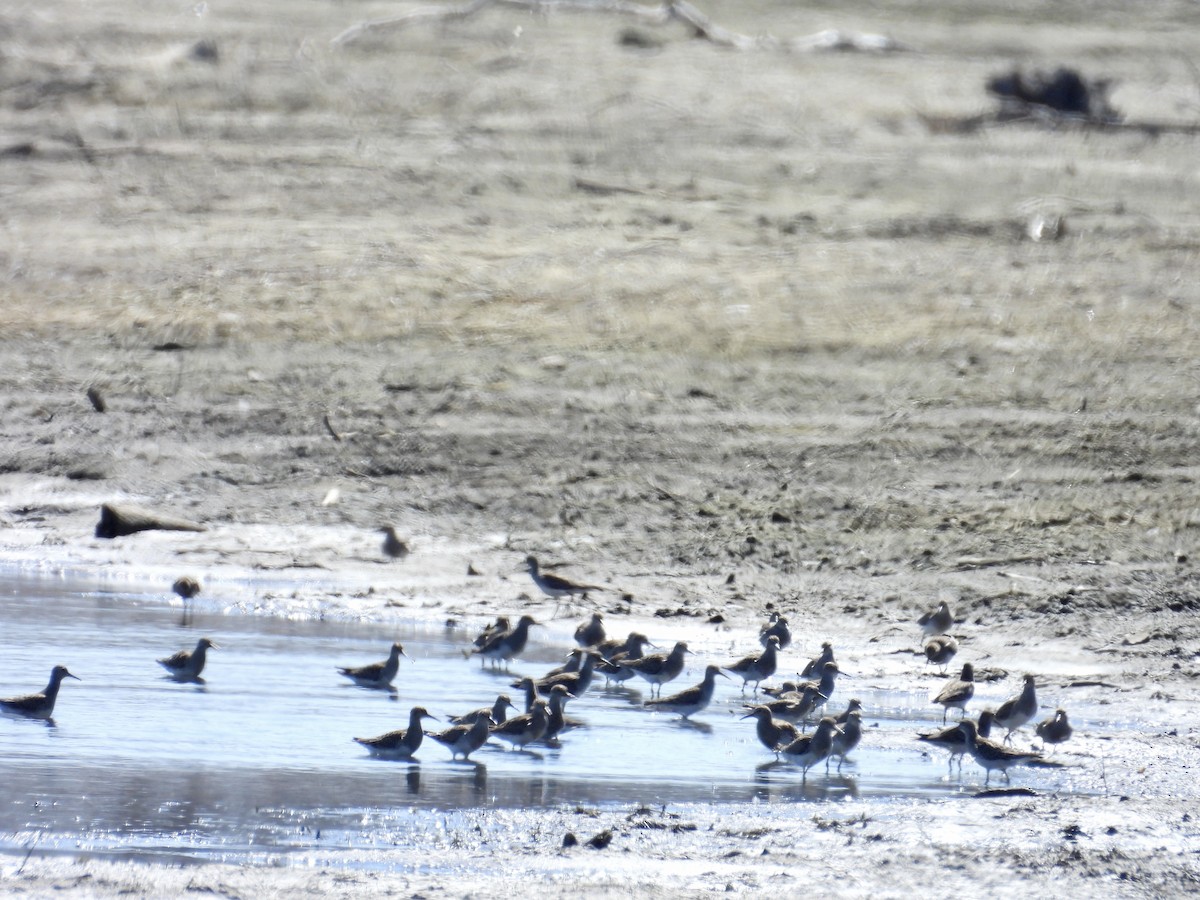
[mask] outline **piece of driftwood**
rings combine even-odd
[[[421,7],[398,15],[356,23],[333,38],[331,43],[340,44],[350,43],[368,32],[384,29],[398,29],[421,23],[442,23],[464,20],[489,7],[503,7],[544,14],[559,12],[580,12],[601,13],[632,18],[645,25],[662,26],[676,21],[688,28],[694,36],[722,47],[740,50],[773,49],[796,52],[829,51],[853,51],[886,52],[910,49],[888,36],[828,30],[786,41],[770,35],[747,35],[732,31],[713,22],[709,17],[687,0],[670,0],[654,5],[618,0],[471,0],[465,4]]]
[[[140,507],[130,505],[106,503],[101,506],[100,520],[95,529],[95,537],[109,539],[149,530],[161,530],[199,532],[206,530],[205,526],[185,519],[159,513]]]

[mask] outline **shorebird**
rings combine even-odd
[[[676,713],[685,719],[703,710],[711,703],[715,689],[715,676],[727,677],[717,665],[707,665],[703,681],[699,684],[664,698],[647,700],[644,706],[650,710]]]
[[[555,574],[540,572],[538,560],[531,555],[526,557],[524,564],[536,586],[545,594],[560,603],[563,598],[571,598],[577,595],[584,597],[591,591],[605,591],[603,587],[575,583]]]
[[[514,685],[524,692],[525,700],[522,712],[527,713],[531,711],[535,702],[539,698],[539,694],[535,680],[528,677],[523,677]],[[496,720],[496,724],[502,724],[503,720]]]
[[[779,639],[779,649],[786,649],[792,641],[792,636],[787,619],[777,612],[772,612],[768,623],[760,629],[759,641],[765,649],[768,643],[769,638],[773,636]]]
[[[538,698],[534,703],[531,711],[509,719],[505,722],[492,728],[492,735],[509,742],[514,748],[523,747],[542,738],[548,728],[548,704],[546,700]]]
[[[847,709],[840,714],[835,718],[835,722],[840,726],[846,722],[852,713],[861,712],[862,708],[862,704],[859,699],[853,698],[848,701]]]
[[[487,742],[494,724],[489,717],[485,716],[477,719],[472,725],[457,725],[437,733],[429,732],[428,736],[450,749],[452,753],[452,760],[461,754],[464,760],[468,759],[470,754],[476,751]]]
[[[595,661],[602,658],[596,651],[586,650],[581,652],[583,658],[579,670],[574,672],[564,672],[540,679],[536,683],[537,691],[548,695],[555,685],[562,685],[576,697],[582,696],[587,690],[593,680]]]
[[[1040,753],[1018,751],[978,736],[975,723],[968,719],[959,723],[958,727],[962,731],[966,744],[966,750],[987,772],[985,787],[990,781],[991,770],[998,769],[1004,772],[1006,781],[1009,781],[1008,769],[1014,765],[1025,764],[1040,758]]]
[[[487,625],[474,639],[472,644],[476,647],[482,647],[491,639],[500,634],[510,631],[510,620],[505,616],[498,616],[494,623]]]
[[[952,766],[956,758],[961,771],[962,757],[967,751],[966,738],[957,723],[952,726],[945,727],[935,732],[919,734],[916,739],[921,742],[940,747],[949,751],[948,768]],[[989,736],[994,714],[992,710],[984,710],[980,715],[976,728],[978,736],[985,737]]]
[[[516,708],[507,694],[499,694],[493,706],[480,708],[459,716],[451,717],[449,721],[455,725],[472,725],[480,718],[489,717],[495,725],[505,722],[507,715],[507,709]]]
[[[618,639],[605,639],[595,647],[605,659],[614,660],[619,654],[626,654],[629,658],[634,659],[643,655],[645,647],[651,643],[645,635],[637,632],[631,632],[624,640]]]
[[[739,676],[743,679],[742,691],[744,695],[746,685],[752,680],[755,684],[755,694],[757,694],[760,682],[774,675],[777,668],[777,654],[780,644],[779,638],[771,635],[767,640],[765,648],[761,654],[751,654],[734,663],[722,668]]]
[[[514,629],[495,634],[483,644],[475,648],[472,652],[481,656],[481,667],[484,659],[490,660],[494,666],[502,661],[507,665],[509,661],[523,651],[527,643],[529,628],[540,624],[528,615],[522,615]]]
[[[789,692],[774,700],[762,704],[777,718],[795,724],[806,722],[819,705],[826,700],[815,683],[804,683],[799,686],[799,690]]]
[[[958,651],[958,642],[952,637],[948,635],[941,635],[928,640],[924,646],[924,654],[927,658],[927,662],[944,667],[949,663]]]
[[[952,612],[946,602],[941,602],[936,609],[925,613],[917,620],[917,624],[922,627],[922,633],[925,638],[929,638],[945,634],[953,626],[954,620]]]
[[[631,632],[625,642],[610,651],[604,664],[596,666],[609,684],[613,681],[622,683],[635,676],[636,672],[627,664],[643,657],[646,646],[650,644],[648,638],[643,634]],[[605,654],[605,643],[599,647],[601,653]]]
[[[936,696],[931,701],[944,706],[943,725],[945,724],[947,715],[950,708],[959,708],[961,713],[965,716],[965,706],[973,696],[975,687],[974,682],[974,671],[971,663],[964,664],[959,677],[948,682]]]
[[[1065,710],[1061,708],[1057,708],[1052,716],[1041,722],[1037,725],[1035,730],[1038,737],[1042,739],[1044,744],[1056,744],[1063,743],[1071,737],[1072,729]]]
[[[424,735],[421,725],[423,718],[436,719],[425,708],[417,706],[410,711],[409,723],[407,730],[395,730],[374,738],[354,738],[353,740],[366,748],[372,755],[382,759],[398,760],[411,758],[421,745]]]
[[[809,678],[815,675],[818,676],[822,673],[825,663],[834,662],[834,656],[832,644],[829,641],[822,643],[822,650],[820,654],[808,662],[800,674],[802,678]]]
[[[178,681],[202,681],[200,674],[205,666],[208,649],[220,649],[208,637],[199,639],[193,651],[181,650],[168,657],[156,661],[165,668],[172,678]]]
[[[834,720],[839,730],[834,733],[830,753],[826,761],[826,771],[833,756],[839,757],[838,773],[840,772],[847,754],[857,747],[862,738],[861,715],[860,710],[848,710],[844,721],[840,723]]]
[[[172,590],[183,600],[185,604],[201,592],[201,585],[196,579],[186,576],[177,579],[172,586]]]
[[[550,670],[543,675],[539,681],[549,679],[561,674],[578,672],[583,662],[584,652],[584,648],[574,648],[569,652],[566,663]]]
[[[339,673],[355,682],[358,686],[395,691],[392,682],[398,671],[400,656],[407,656],[402,645],[397,642],[392,644],[387,660],[359,667],[338,667]]]
[[[392,559],[402,559],[408,556],[410,551],[407,541],[399,538],[393,525],[383,525],[377,531],[383,534],[382,551],[386,556]]]
[[[682,672],[684,665],[684,656],[691,652],[685,642],[677,642],[669,654],[655,654],[647,655],[635,660],[629,660],[623,663],[628,668],[632,669],[637,675],[650,683],[652,697],[656,687],[661,696],[661,685],[673,680]]]
[[[1025,674],[1024,679],[1024,685],[1020,694],[1010,698],[1000,705],[995,714],[995,723],[1006,729],[1005,743],[1010,742],[1012,734],[1035,717],[1039,708],[1036,694],[1035,679],[1032,674]]]
[[[585,648],[600,645],[607,637],[600,613],[594,613],[589,622],[580,624],[575,630],[574,639],[579,646]]]
[[[756,718],[756,733],[759,740],[764,746],[778,757],[781,747],[792,744],[800,735],[799,730],[790,722],[774,717],[770,708],[766,705],[759,705],[752,708],[742,719]]]
[[[546,729],[541,739],[547,743],[555,741],[560,733],[579,724],[565,716],[565,702],[576,698],[563,684],[556,684],[550,690],[549,694]]]
[[[50,720],[52,715],[61,683],[66,678],[80,679],[68,671],[64,666],[56,665],[52,670],[49,682],[45,689],[41,692],[29,695],[4,699],[0,699],[0,711],[32,718]]]
[[[815,688],[815,692],[812,696],[812,709],[805,714],[805,721],[811,713],[823,707],[832,696],[836,685],[837,678],[843,673],[835,662],[826,662],[822,668],[819,682],[806,682],[801,688],[801,694],[810,693],[805,691],[806,687]]]
[[[809,768],[829,756],[833,747],[833,737],[841,731],[832,717],[822,717],[812,735],[802,735],[780,750],[781,754],[795,764],[802,766],[805,779]]]

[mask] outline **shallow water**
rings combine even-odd
[[[866,736],[840,774],[778,765],[756,739],[752,721],[741,721],[743,698],[735,681],[719,682],[715,702],[692,723],[641,709],[641,687],[606,690],[600,677],[567,711],[589,725],[563,735],[561,746],[514,753],[493,742],[465,762],[451,762],[448,749],[428,739],[413,762],[376,761],[350,739],[406,727],[409,707],[422,704],[440,719],[491,703],[502,690],[521,700],[510,682],[523,673],[539,674],[557,663],[570,647],[534,641],[509,674],[493,672],[463,657],[473,632],[411,623],[397,627],[196,612],[184,623],[182,610],[159,599],[92,591],[74,582],[9,575],[0,585],[0,697],[43,688],[52,665],[62,663],[83,680],[63,683],[53,725],[0,715],[0,850],[52,849],[238,861],[309,844],[313,835],[336,835],[340,849],[371,848],[384,836],[429,828],[429,811],[581,805],[833,801],[847,797],[890,799],[948,796],[983,785],[980,771],[967,762],[968,779],[948,778],[944,753],[924,754],[911,738],[917,729],[938,724],[924,691],[909,694],[843,681],[830,707],[840,712],[851,692],[865,703]],[[395,695],[356,687],[337,674],[335,667],[378,661],[398,638],[413,660],[402,660]],[[199,636],[210,636],[221,648],[210,652],[203,686],[166,679],[155,659],[194,645]],[[1012,783],[1040,790],[1080,790],[1078,769],[1016,770]],[[698,681],[705,661],[700,653],[668,692]]]

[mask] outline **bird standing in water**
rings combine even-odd
[[[0,711],[36,719],[51,720],[60,686],[65,678],[81,679],[69,672],[65,666],[57,665],[52,670],[49,683],[42,692],[28,695],[4,699],[0,699]]]
[[[171,677],[178,681],[202,682],[200,675],[206,664],[207,649],[220,649],[208,637],[199,639],[193,651],[181,650],[169,657],[157,660],[167,671]]]
[[[338,667],[339,673],[351,679],[358,685],[363,687],[395,691],[392,682],[398,672],[399,656],[407,656],[402,645],[398,643],[393,643],[387,660],[359,667]]]

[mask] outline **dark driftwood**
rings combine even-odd
[[[197,532],[206,531],[205,526],[185,519],[159,513],[136,506],[106,503],[101,506],[100,519],[95,531],[95,537],[109,539],[148,530],[164,530]]]

